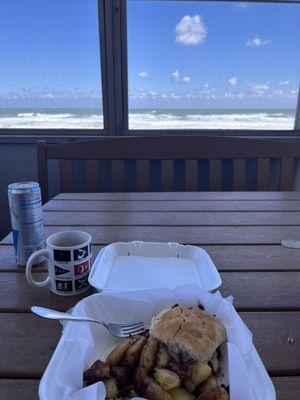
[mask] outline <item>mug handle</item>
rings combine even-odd
[[[49,261],[49,257],[50,255],[48,249],[42,249],[33,253],[29,258],[26,265],[26,276],[27,280],[30,285],[38,287],[42,287],[48,285],[50,281],[50,278],[48,274],[47,278],[43,281],[35,281],[32,276],[32,272],[31,272],[34,261],[38,256],[45,256]]]

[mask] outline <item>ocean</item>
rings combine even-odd
[[[246,129],[285,130],[293,129],[295,115],[295,111],[291,109],[262,109],[258,110],[250,109],[224,109],[220,110],[202,109],[130,109],[129,114],[129,129],[136,129]],[[103,117],[102,112],[97,109],[0,109],[0,128],[13,129],[13,128],[50,129],[99,129],[103,128]]]

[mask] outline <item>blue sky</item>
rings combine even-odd
[[[97,0],[10,0],[0,2],[0,107],[84,107],[100,107],[101,103],[99,93],[101,92],[98,29]]]
[[[228,108],[295,107],[300,75],[300,31],[298,27],[300,18],[300,5],[240,4],[236,3],[174,2],[129,0],[128,18],[129,103],[131,108]],[[0,3],[0,107],[101,107],[99,50],[96,0],[11,0]]]
[[[156,1],[144,2],[131,0],[129,4],[128,20],[129,38],[128,44],[129,54],[129,82],[131,107],[145,106],[206,108],[231,107],[295,107],[300,71],[300,5],[243,4],[239,3],[175,2],[160,2]]]

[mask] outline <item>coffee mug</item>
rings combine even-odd
[[[88,278],[91,265],[92,250],[91,247],[91,236],[85,232],[77,230],[69,230],[56,233],[48,237],[46,244],[46,248],[35,252],[31,255],[27,262],[26,269],[26,276],[30,285],[40,287],[50,284],[50,290],[56,294],[66,296],[79,294],[87,290],[89,286]],[[32,278],[32,266],[35,262],[35,258],[45,256],[48,261],[48,277],[43,281],[37,281]]]

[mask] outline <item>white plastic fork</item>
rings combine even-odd
[[[130,324],[126,324],[106,323],[103,321],[94,319],[87,317],[76,316],[66,313],[58,311],[36,306],[32,306],[31,309],[32,312],[44,318],[56,320],[64,320],[78,322],[91,322],[100,324],[106,328],[113,336],[120,338],[125,338],[131,336],[137,335],[143,333],[146,329],[143,322],[138,322]]]

